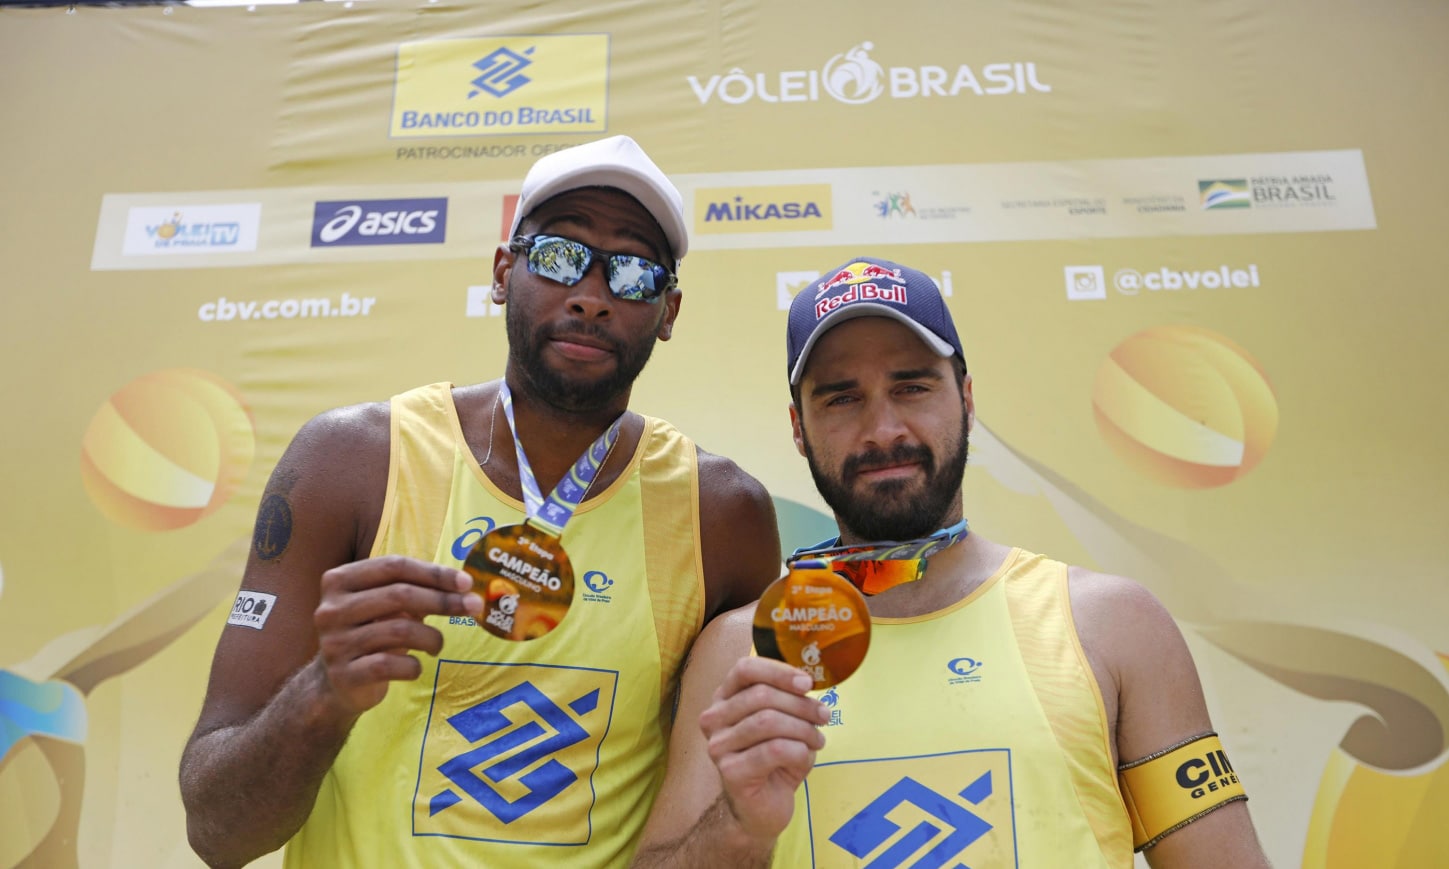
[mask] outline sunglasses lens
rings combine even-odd
[[[875,595],[895,586],[919,579],[923,572],[925,561],[920,559],[896,560],[833,561],[830,568],[836,573],[846,578],[866,595]]]
[[[585,246],[567,239],[539,236],[528,252],[528,264],[530,272],[569,286],[577,284],[586,272],[592,260],[592,252]]]
[[[608,265],[608,282],[612,293],[619,298],[629,300],[655,301],[666,287],[668,273],[663,267],[646,258],[617,254],[610,257]]]

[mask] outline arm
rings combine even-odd
[[[210,866],[239,866],[284,844],[307,819],[322,780],[359,715],[382,700],[389,680],[416,678],[421,666],[407,651],[439,652],[442,634],[420,622],[424,615],[475,613],[482,608],[465,573],[399,556],[359,561],[370,550],[385,486],[388,460],[388,416],[385,404],[324,413],[303,427],[280,461],[264,493],[241,588],[277,596],[262,628],[227,625],[219,638],[202,713],[180,761],[180,782],[191,845]]]
[[[1213,730],[1197,672],[1189,650],[1173,618],[1152,594],[1133,581],[1072,568],[1070,583],[1072,611],[1083,644],[1101,688],[1113,737],[1114,759],[1119,765],[1151,754],[1186,739]],[[1143,853],[1153,869],[1266,869],[1269,865],[1256,836],[1246,803],[1239,801],[1225,805],[1169,835]]]
[[[708,625],[696,643],[686,667],[670,748],[666,777],[652,811],[632,866],[636,869],[662,867],[735,869],[768,866],[776,839],[789,823],[794,809],[795,793],[814,763],[815,752],[825,744],[818,726],[828,720],[828,709],[818,701],[804,695],[812,684],[808,676],[781,662],[749,656],[753,605],[723,614]]]
[[[729,459],[698,450],[699,467],[701,542],[706,591],[705,612],[706,621],[721,613],[756,601],[769,583],[780,576],[782,571],[780,542],[773,503],[764,486]]]

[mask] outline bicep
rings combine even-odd
[[[1268,869],[1269,865],[1255,833],[1246,802],[1238,801],[1223,806],[1192,823],[1168,835],[1143,853],[1152,869]]]
[[[1116,743],[1120,762],[1133,761],[1213,729],[1198,673],[1182,632],[1163,606],[1145,590],[1136,585],[1118,599],[1121,623],[1131,628],[1121,631],[1113,663],[1119,689]]]
[[[340,451],[337,432],[316,431],[316,420],[300,431],[274,470],[259,504],[237,606],[223,627],[214,655],[206,697],[196,729],[197,734],[246,721],[266,704],[286,680],[317,653],[317,637],[313,619],[320,597],[320,577],[326,570],[366,555],[357,551],[359,502],[367,500],[364,493],[351,487],[372,482],[363,456],[351,455],[356,464],[352,474],[338,474],[333,466]]]
[[[1214,730],[1197,670],[1185,640],[1174,619],[1153,595],[1129,579],[1082,572],[1073,575],[1072,608],[1087,655],[1110,676],[1102,684],[1108,708],[1117,710],[1111,723],[1118,763],[1135,761]],[[1206,869],[1210,867],[1266,867],[1245,803],[1229,803],[1168,835],[1144,853],[1153,869]]]
[[[721,793],[720,780],[699,725],[700,714],[713,702],[715,692],[736,661],[750,653],[749,626],[751,615],[748,609],[723,615],[709,624],[694,645],[682,676],[677,714],[674,718],[665,779],[655,801],[641,840],[640,849],[661,845],[683,837]]]

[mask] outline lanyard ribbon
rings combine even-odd
[[[505,380],[500,382],[500,397],[516,450],[519,477],[528,518],[556,537],[561,536],[563,529],[583,499],[618,436],[623,418],[622,414],[579,458],[545,500],[542,494],[523,447],[517,435],[511,393]]]

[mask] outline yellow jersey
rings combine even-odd
[[[797,795],[795,815],[777,844],[773,865],[782,869],[806,867],[967,867],[977,869],[1129,869],[1133,864],[1131,825],[1118,790],[1101,693],[1072,626],[1065,565],[1014,549],[1000,569],[966,598],[940,611],[913,618],[873,618],[871,646],[862,667],[843,683],[819,695],[831,710],[825,746]]]
[[[683,655],[703,624],[703,601],[696,446],[662,420],[646,417],[639,444],[620,477],[581,505],[560,538],[575,571],[575,600],[558,627],[538,639],[515,643],[494,636],[466,617],[430,617],[446,638],[438,658],[420,655],[423,673],[416,681],[392,683],[383,703],[362,715],[323,782],[308,821],[286,847],[287,867],[624,866],[631,856],[662,778],[676,675]],[[386,499],[372,556],[397,553],[460,567],[471,545],[492,529],[525,521],[524,504],[497,489],[477,465],[463,435],[448,383],[406,392],[391,401],[391,456]]]

